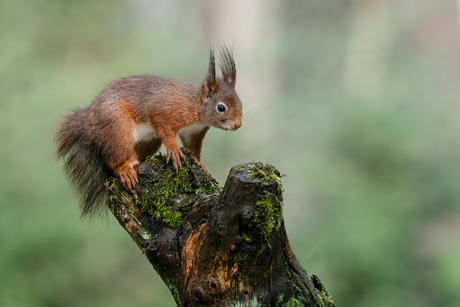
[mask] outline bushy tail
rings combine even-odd
[[[88,136],[85,136],[85,124],[87,108],[82,109],[76,109],[61,122],[56,133],[55,141],[57,145],[57,156],[65,161],[64,166],[64,170],[67,177],[71,184],[80,203],[81,213],[82,217],[87,218],[100,214],[104,208],[109,196],[105,183],[108,177],[112,176],[110,169],[104,163],[101,156],[97,152],[93,145],[88,142]]]

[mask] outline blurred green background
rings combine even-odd
[[[111,217],[93,224],[80,220],[77,203],[54,155],[53,133],[60,118],[72,108],[88,105],[107,83],[124,76],[147,73],[200,82],[206,73],[209,45],[232,45],[237,66],[237,90],[245,106],[244,126],[235,133],[212,129],[205,139],[202,160],[222,186],[231,166],[252,160],[270,163],[281,171],[285,188],[284,211],[286,226],[293,250],[308,272],[320,276],[338,306],[460,306],[460,17],[460,3],[453,0],[399,0],[212,1],[144,0],[122,1],[0,0],[0,306],[175,306],[167,289],[136,246]]]

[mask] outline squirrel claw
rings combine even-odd
[[[138,183],[138,178],[137,173],[132,166],[140,163],[138,161],[134,161],[117,172],[119,173],[120,179],[121,182],[126,189],[130,191],[135,195],[137,196],[135,188],[137,181]]]
[[[201,163],[200,162],[200,167],[201,165],[202,169],[208,173],[209,173],[209,171],[205,165]]]
[[[185,158],[185,156],[180,149],[175,149],[177,150],[168,150],[167,157],[167,163],[169,163],[169,160],[172,159],[173,165],[173,166],[176,170],[177,171],[182,165],[181,160]]]
[[[205,171],[208,173],[209,173],[209,172],[206,166],[202,163],[196,158],[194,158],[195,162]]]

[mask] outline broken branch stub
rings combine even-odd
[[[169,288],[178,306],[334,306],[323,285],[315,275],[315,284],[297,260],[290,247],[284,226],[282,211],[282,186],[279,172],[272,166],[260,162],[237,165],[231,169],[223,189],[219,188],[211,175],[200,168],[185,149],[186,159],[183,167],[177,173],[159,154],[139,166],[138,200],[132,197],[114,180],[108,186],[113,192],[109,205],[113,214],[130,235]]]

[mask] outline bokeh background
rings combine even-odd
[[[237,66],[237,90],[245,106],[244,126],[234,133],[212,129],[205,139],[202,160],[222,185],[231,166],[252,160],[271,163],[283,173],[285,222],[293,250],[307,271],[322,278],[338,306],[460,306],[460,1],[450,0],[336,0],[274,1],[85,0],[75,1],[47,0],[0,0],[0,306],[175,306],[167,289],[136,246],[110,216],[98,224],[79,220],[78,206],[54,153],[53,135],[59,119],[73,108],[88,105],[108,82],[124,76],[148,73],[201,82],[206,73],[209,46],[225,43],[233,48]]]

